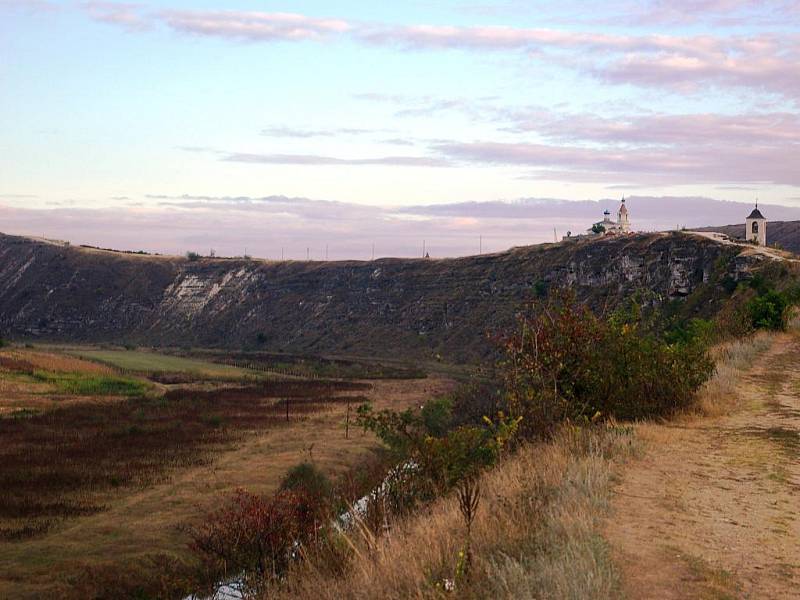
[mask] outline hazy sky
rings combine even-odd
[[[365,220],[390,207],[526,198],[599,199],[628,194],[710,198],[800,206],[800,1],[680,0],[581,2],[446,0],[437,2],[193,0],[136,3],[27,0],[0,0],[0,204],[9,210],[117,210],[121,218],[141,213],[204,222],[213,240],[215,220],[239,209],[237,205],[196,199],[298,197],[363,205]],[[58,237],[60,221],[53,212],[45,233]],[[261,213],[266,228],[282,224]]]

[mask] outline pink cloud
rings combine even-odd
[[[701,144],[682,146],[678,149],[669,147],[600,148],[521,143],[473,142],[442,144],[436,148],[448,159],[474,164],[523,166],[535,169],[532,176],[542,179],[617,183],[623,181],[656,185],[704,183],[769,183],[800,186],[800,157],[782,147],[761,147],[742,145],[728,147],[720,145],[712,150]]]
[[[350,29],[350,25],[344,20],[319,18],[290,13],[276,13],[233,11],[204,11],[170,10],[159,13],[158,18],[172,29],[179,32],[196,35],[228,38],[249,41],[297,41],[321,39],[327,36],[344,33]]]
[[[309,165],[322,166],[326,165],[343,166],[369,166],[373,165],[419,167],[445,167],[450,166],[450,162],[442,158],[410,156],[397,156],[351,159],[313,155],[275,154],[265,154],[233,153],[222,159],[227,162],[238,162],[256,164],[299,165]]]
[[[721,144],[782,145],[787,153],[791,153],[800,137],[800,115],[786,112],[777,113],[725,115],[713,114],[637,115],[615,118],[603,118],[592,115],[559,115],[540,110],[528,114],[524,112],[510,113],[509,117],[513,124],[508,129],[515,132],[536,132],[554,140],[577,142],[598,142],[611,144],[660,145],[712,145]]]
[[[122,3],[97,0],[93,1],[82,2],[82,7],[87,11],[91,18],[99,22],[118,26],[130,31],[141,31],[150,28],[151,24],[141,13],[141,5],[130,3]]]
[[[131,29],[143,29],[148,24],[159,23],[179,33],[244,41],[259,42],[320,40],[344,36],[372,45],[395,46],[409,50],[523,51],[532,59],[540,58],[551,60],[611,83],[698,91],[709,85],[752,88],[795,98],[800,97],[800,34],[776,33],[746,36],[702,35],[629,35],[537,28],[521,28],[502,26],[469,27],[418,24],[414,25],[367,24],[336,18],[322,18],[299,14],[249,11],[166,10],[145,16],[136,4],[96,1],[84,3],[92,18]],[[695,8],[702,11],[727,11],[745,5],[737,0],[683,0],[677,4],[660,2],[655,9],[677,14]],[[796,2],[787,2],[781,9],[788,15],[800,15]]]
[[[280,259],[282,248],[287,259],[305,260],[307,247],[313,260],[323,260],[327,245],[330,259],[370,259],[374,242],[377,256],[419,257],[424,239],[432,257],[476,255],[482,235],[484,252],[502,251],[510,247],[553,240],[553,227],[562,235],[569,231],[580,232],[598,219],[604,208],[616,209],[619,198],[577,202],[548,199],[523,199],[513,202],[479,202],[394,209],[300,198],[272,197],[260,198],[238,197],[159,196],[161,205],[146,208],[125,206],[91,209],[67,207],[37,210],[0,206],[0,219],[4,233],[38,236],[124,250],[142,250],[181,255],[190,250],[206,253],[212,248],[221,256],[250,255],[265,258]],[[627,200],[637,230],[674,229],[676,216],[688,227],[742,222],[752,206],[697,197],[673,198],[633,197]],[[800,208],[763,205],[762,209],[770,220],[800,219]]]

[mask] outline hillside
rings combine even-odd
[[[718,282],[726,274],[738,279],[756,257],[738,256],[740,249],[685,234],[650,234],[524,247],[497,254],[442,260],[383,259],[371,262],[272,262],[238,259],[203,259],[192,261],[176,257],[153,257],[78,248],[0,234],[0,335],[21,339],[125,343],[169,346],[190,345],[287,351],[429,358],[438,353],[447,361],[467,361],[485,354],[489,348],[485,333],[510,324],[517,306],[547,286],[573,285],[579,298],[598,308],[612,306],[626,294],[638,289],[649,290],[665,301],[684,298]],[[713,313],[714,297],[708,303],[689,303]]]
[[[770,246],[778,245],[781,248],[800,255],[800,221],[769,221],[767,225],[767,241]],[[745,232],[745,226],[742,222],[742,224],[697,228],[698,231],[714,231],[723,233],[734,239],[743,239]]]

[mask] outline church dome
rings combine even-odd
[[[619,210],[619,213],[623,214],[627,214],[628,211],[627,210],[625,202],[625,200],[623,197],[621,206]]]
[[[765,218],[756,206],[747,218],[750,219],[765,219]]]

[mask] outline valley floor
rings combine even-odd
[[[625,597],[632,599],[739,598],[798,598],[800,586],[800,432],[800,337],[796,334],[780,334],[769,349],[756,358],[739,379],[737,406],[726,416],[682,420],[661,425],[647,424],[637,427],[638,436],[647,446],[640,456],[620,472],[621,481],[613,493],[612,513],[604,532],[622,579]]]

